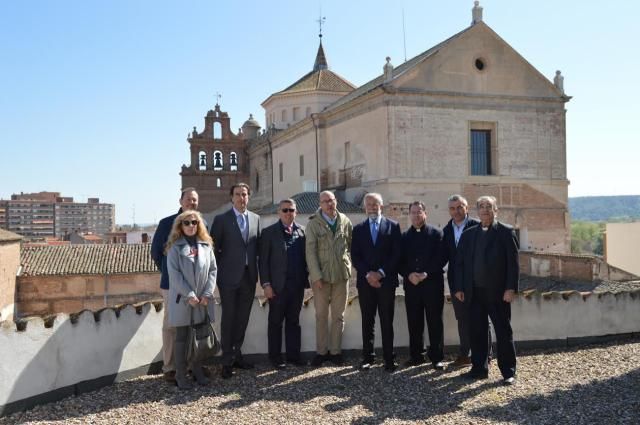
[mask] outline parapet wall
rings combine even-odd
[[[13,322],[2,322],[0,328],[0,358],[4,359],[0,372],[0,415],[9,413],[112,383],[119,374],[145,373],[152,364],[161,360],[162,304],[147,303],[138,307],[128,306],[120,310],[108,308],[96,313],[86,311],[76,315],[61,314],[46,321],[40,318],[32,318],[18,322],[19,330]],[[596,294],[583,294],[576,292],[520,295],[513,303],[512,312],[515,339],[522,345],[566,345],[575,339],[634,333],[640,332],[640,290],[631,292]],[[245,354],[267,354],[267,325],[268,306],[255,299],[243,350]],[[361,317],[357,300],[352,299],[346,310],[343,349],[361,349]],[[303,306],[301,314],[302,338],[302,350],[309,353],[315,351],[315,314],[312,301]],[[397,296],[394,326],[396,347],[408,347],[408,336],[404,296]],[[445,346],[458,345],[456,322],[451,304],[447,301],[444,312],[445,332]],[[376,329],[376,346],[380,347],[380,334]],[[220,318],[220,305],[216,315]]]

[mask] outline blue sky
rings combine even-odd
[[[189,162],[187,134],[194,125],[202,129],[204,114],[216,104],[215,92],[222,92],[221,108],[230,114],[232,127],[238,129],[251,113],[263,124],[265,115],[259,103],[311,70],[318,43],[318,15],[326,16],[323,42],[331,69],[358,86],[381,74],[386,55],[397,65],[404,60],[402,13],[404,9],[408,59],[470,25],[472,1],[283,1],[213,1],[81,0],[39,1],[1,1],[0,10],[0,197],[7,199],[13,192],[58,191],[81,200],[94,196],[116,205],[116,222],[131,223],[135,206],[136,223],[153,223],[177,209],[181,165]],[[565,77],[565,92],[574,98],[567,104],[567,153],[570,196],[640,194],[640,146],[637,127],[640,93],[638,42],[640,35],[636,2],[617,0],[600,3],[577,2],[484,0],[484,21],[550,80],[559,68]]]

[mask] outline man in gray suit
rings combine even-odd
[[[210,232],[213,238],[218,269],[218,284],[222,305],[221,330],[222,354],[222,377],[228,379],[233,375],[232,368],[250,369],[254,366],[243,359],[241,351],[254,297],[258,274],[257,258],[260,233],[260,217],[247,209],[250,195],[250,187],[245,183],[236,183],[230,189],[232,209],[215,217]]]
[[[269,301],[268,328],[268,346],[269,358],[273,366],[277,369],[282,369],[286,367],[282,357],[282,328],[285,321],[285,333],[286,359],[289,364],[303,365],[300,355],[301,347],[301,328],[299,322],[299,318],[304,296],[304,289],[309,287],[308,276],[305,258],[305,230],[303,226],[295,222],[296,212],[296,202],[290,198],[280,201],[278,209],[279,221],[263,230],[261,236],[259,261],[261,282],[265,295]]]

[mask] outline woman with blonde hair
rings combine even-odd
[[[212,300],[216,281],[217,269],[212,240],[208,233],[200,213],[193,210],[187,210],[178,215],[175,220],[165,248],[169,278],[169,303],[168,308],[169,324],[176,329],[175,355],[176,377],[177,386],[181,389],[190,389],[194,386],[187,378],[187,361],[191,359],[189,367],[198,385],[206,385],[210,382],[205,375],[201,364],[192,353],[187,353],[188,341],[190,334],[190,325],[204,323],[207,317],[213,320],[213,304]]]

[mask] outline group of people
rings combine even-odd
[[[320,192],[318,209],[309,219],[306,227],[296,221],[297,207],[293,199],[281,200],[278,206],[278,221],[262,230],[259,215],[248,210],[250,186],[239,182],[230,188],[231,209],[215,217],[210,229],[198,210],[198,194],[192,187],[182,190],[179,212],[160,221],[152,243],[152,256],[162,273],[161,286],[166,307],[163,328],[163,370],[166,378],[185,390],[194,384],[186,377],[189,369],[197,384],[206,385],[210,374],[188,351],[189,326],[213,319],[213,289],[218,286],[222,307],[221,324],[222,378],[232,378],[234,369],[250,369],[254,366],[243,358],[242,348],[254,298],[256,283],[260,283],[269,304],[267,331],[269,360],[276,369],[307,364],[301,357],[301,329],[299,320],[305,288],[312,288],[316,319],[316,353],[310,363],[317,367],[327,362],[342,365],[342,337],[352,263],[356,273],[358,299],[362,317],[362,370],[370,369],[375,362],[374,339],[375,316],[379,316],[384,367],[388,372],[397,369],[393,345],[395,293],[402,277],[410,343],[407,367],[430,362],[436,370],[444,370],[444,267],[448,264],[448,279],[460,340],[460,352],[453,366],[472,366],[465,376],[472,379],[487,379],[491,354],[490,318],[496,333],[498,367],[507,386],[515,382],[516,358],[510,319],[510,305],[518,289],[519,270],[517,237],[513,228],[497,220],[497,205],[495,197],[483,196],[477,200],[478,220],[469,217],[466,198],[453,194],[447,202],[451,219],[442,231],[427,223],[428,213],[423,202],[415,201],[408,205],[411,227],[402,234],[397,222],[383,215],[384,203],[380,193],[367,193],[364,198],[365,221],[354,226],[346,215],[339,212],[337,199],[332,191]],[[425,319],[430,346],[426,352],[423,339]],[[282,348],[283,324],[285,340],[284,356]]]

